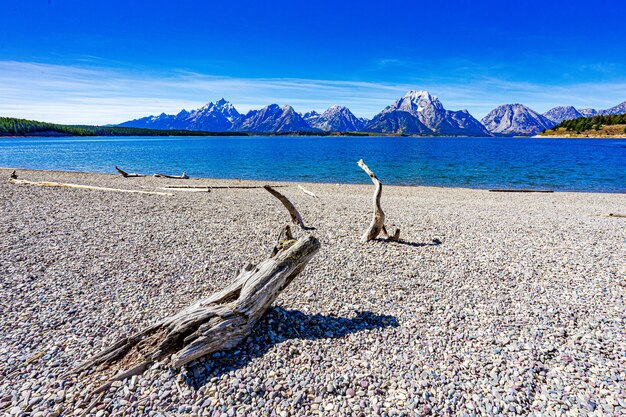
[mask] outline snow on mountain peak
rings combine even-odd
[[[432,98],[432,97],[428,91],[424,90],[409,90],[405,95],[404,97],[409,98],[417,98],[415,99],[424,98]]]

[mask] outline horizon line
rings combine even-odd
[[[139,118],[164,114],[176,114],[187,108],[194,110],[212,102],[200,97],[229,97],[229,103],[239,102],[237,110],[244,114],[251,110],[266,107],[264,103],[289,105],[302,114],[313,110],[321,113],[334,105],[349,108],[357,117],[370,119],[410,90],[427,91],[439,99],[446,110],[467,110],[480,121],[488,112],[503,104],[522,104],[541,114],[555,107],[571,105],[577,109],[593,108],[601,111],[622,103],[626,98],[626,82],[606,83],[583,83],[559,86],[477,77],[468,84],[466,80],[427,82],[388,83],[371,81],[292,78],[241,78],[210,75],[175,69],[165,73],[149,73],[126,71],[117,68],[65,65],[20,61],[0,61],[0,116],[29,118],[57,123],[106,125],[121,123]],[[505,100],[513,95],[515,100]]]

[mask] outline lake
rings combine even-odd
[[[259,137],[64,137],[0,138],[0,167],[114,173],[115,164],[127,171],[150,174],[157,172],[179,175],[183,170],[192,177],[345,183],[368,183],[370,178],[355,164],[362,157],[384,184],[482,188],[537,188],[566,191],[626,192],[626,139],[469,138],[433,137],[425,138],[403,137]]]

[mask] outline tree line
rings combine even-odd
[[[218,132],[190,131],[184,130],[162,130],[142,128],[137,128],[106,126],[68,125],[56,124],[16,118],[0,117],[0,136],[70,136],[218,136],[247,135],[244,133]]]
[[[622,114],[618,115],[598,115],[590,117],[582,117],[575,119],[563,121],[551,130],[556,130],[560,128],[564,128],[568,131],[574,131],[578,133],[592,129],[596,130],[600,130],[601,126],[606,125],[619,125],[626,124],[626,114]]]

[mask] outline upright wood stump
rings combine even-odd
[[[385,226],[385,215],[381,206],[382,184],[377,177],[361,159],[356,163],[368,174],[375,186],[375,189],[373,197],[373,216],[372,221],[361,239],[364,242],[376,239],[382,232],[384,238],[390,241],[399,241],[400,237],[400,229],[396,229],[393,235],[391,237],[388,233]]]

